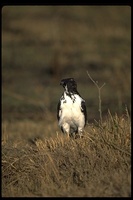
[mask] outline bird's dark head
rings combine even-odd
[[[77,90],[77,85],[74,79],[75,78],[65,78],[67,79],[62,79],[60,83],[60,86],[61,84],[64,88],[66,92],[71,93],[78,91]]]

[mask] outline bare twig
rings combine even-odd
[[[98,86],[98,82],[96,81],[94,81],[94,80],[90,75],[87,70],[87,73],[92,82],[94,83],[98,90],[99,106],[99,109],[98,110],[100,114],[100,121],[102,125],[102,107],[101,104],[102,106],[101,93],[101,89],[105,86],[105,82],[101,87]]]

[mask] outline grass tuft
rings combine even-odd
[[[130,124],[130,117],[126,114],[121,117],[113,116],[109,110],[107,118],[103,123],[98,125],[94,123],[87,126],[83,138],[71,139],[59,133],[54,137],[46,138],[35,138],[32,143],[20,140],[14,139],[14,144],[12,145],[9,140],[5,139],[2,148],[2,196],[5,197],[26,197],[30,196],[41,197],[64,197],[62,196],[71,197],[79,197],[83,196],[90,197],[129,197],[131,194],[131,141]]]

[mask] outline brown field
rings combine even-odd
[[[2,10],[2,197],[9,197],[101,197],[131,197],[131,124],[130,120],[131,102],[131,8],[127,6],[5,6]],[[81,95],[86,101],[88,116],[88,123],[85,129],[84,137],[80,139],[70,139],[64,136],[59,129],[56,117],[56,107],[63,90],[59,84],[61,79],[67,77],[74,77],[78,85],[78,90]],[[99,103],[98,90],[95,85],[90,79],[87,73],[87,71],[100,87],[105,83],[100,92],[101,103],[102,123],[99,111]]]

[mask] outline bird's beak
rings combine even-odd
[[[61,85],[63,86],[63,83],[65,82],[61,81],[60,84]]]

